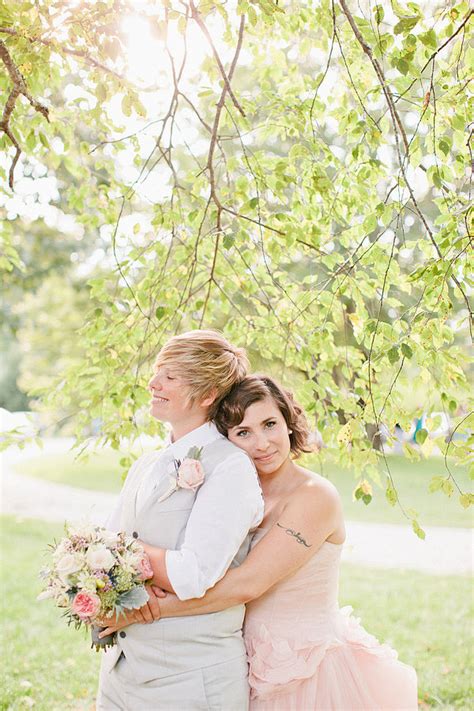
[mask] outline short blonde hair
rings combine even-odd
[[[213,418],[219,403],[235,384],[241,381],[246,375],[249,367],[249,363],[244,349],[233,346],[221,333],[211,330],[194,330],[173,337],[165,343],[159,352],[155,363],[155,367],[167,365],[175,369],[190,387],[189,403],[204,401],[215,390],[216,396],[207,413],[209,421]]]

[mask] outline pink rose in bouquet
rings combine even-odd
[[[205,476],[201,463],[196,459],[185,458],[180,465],[177,471],[177,483],[180,488],[189,489],[194,491],[203,483]]]
[[[148,556],[145,554],[141,559],[139,565],[140,575],[140,579],[144,581],[148,580],[153,578],[153,572]]]
[[[71,611],[75,614],[82,620],[87,621],[94,617],[99,613],[101,606],[101,601],[97,594],[87,591],[81,591],[76,594],[71,605]]]

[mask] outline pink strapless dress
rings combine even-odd
[[[294,574],[277,584],[261,597],[247,605],[244,633],[249,663],[249,681],[251,688],[250,711],[397,711],[417,709],[417,681],[415,669],[397,660],[397,653],[365,631],[353,615],[350,607],[339,609],[337,600],[339,567],[342,546],[325,542],[312,559]]]

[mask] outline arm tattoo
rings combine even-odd
[[[300,532],[295,532],[293,529],[283,526],[277,522],[276,525],[281,528],[285,530],[285,533],[295,538],[297,542],[305,546],[306,547],[312,547],[311,544],[306,543],[306,542],[302,537]]]

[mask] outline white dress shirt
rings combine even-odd
[[[250,530],[256,528],[263,518],[264,504],[260,486],[254,465],[244,451],[232,446],[227,456],[215,466],[210,477],[206,477],[198,491],[187,523],[184,540],[179,550],[166,550],[166,573],[179,599],[201,597],[225,574]],[[173,460],[183,460],[192,446],[203,447],[219,439],[224,439],[213,423],[205,423],[169,445],[163,450],[145,455],[134,462],[133,469],[139,468],[144,470],[137,496],[137,510],[139,511],[160,481],[173,470]]]

